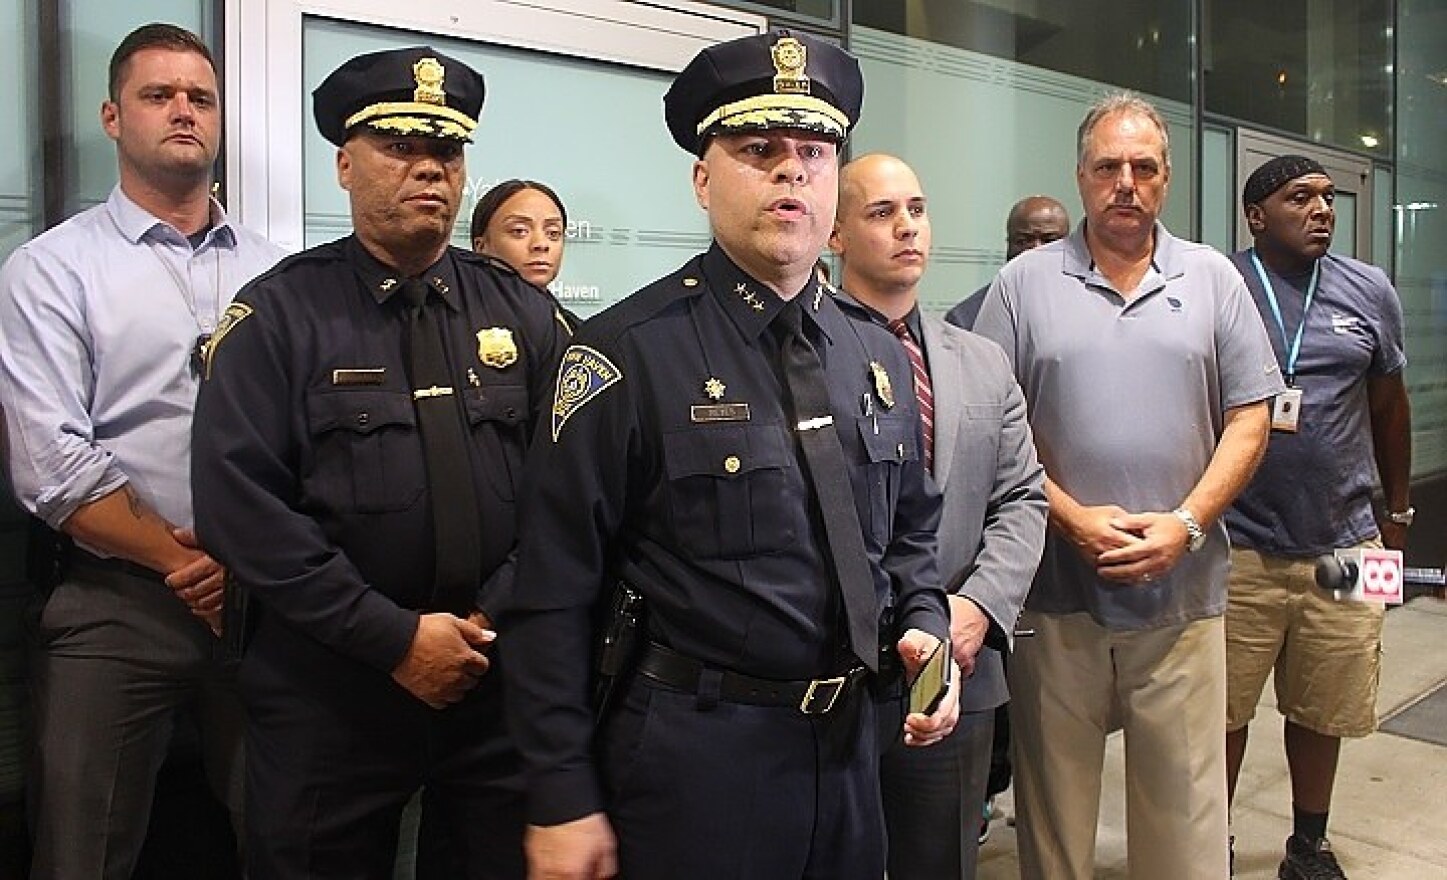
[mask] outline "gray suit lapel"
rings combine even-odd
[[[938,318],[922,316],[923,335],[930,368],[935,411],[934,476],[936,483],[942,487],[947,484],[958,430],[960,408],[963,403],[963,377],[954,343],[943,332]]]

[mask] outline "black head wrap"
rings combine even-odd
[[[1274,158],[1266,162],[1252,172],[1243,189],[1242,196],[1243,207],[1259,203],[1290,181],[1308,174],[1318,174],[1327,175],[1325,169],[1316,161],[1308,157],[1297,155],[1287,155]]]

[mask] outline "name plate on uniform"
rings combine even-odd
[[[337,386],[371,386],[382,385],[385,380],[385,368],[362,368],[360,369],[333,369],[332,374],[332,385]]]
[[[738,422],[751,420],[749,403],[725,403],[708,405],[694,405],[690,407],[691,421],[695,423],[724,422]]]

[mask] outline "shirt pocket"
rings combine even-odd
[[[860,520],[882,546],[892,540],[893,511],[898,499],[901,466],[908,461],[916,461],[920,458],[915,421],[907,416],[876,415],[857,418],[857,427],[865,457],[864,474],[868,484],[868,510],[860,511]],[[856,491],[856,501],[862,497]]]
[[[522,474],[523,458],[528,436],[529,403],[528,390],[525,386],[483,386],[464,391],[464,405],[473,440],[479,452],[480,463],[495,494],[504,501],[514,501],[517,493],[516,488]]]
[[[310,393],[306,400],[308,425],[314,449],[314,465],[306,481],[308,493],[321,500],[327,507],[343,513],[385,513],[406,510],[416,503],[426,487],[425,467],[413,404],[408,392],[372,390],[329,390]]]
[[[667,485],[666,490],[673,528],[683,548],[705,558],[739,559],[779,552],[794,545],[802,537],[797,530],[798,488],[791,489],[789,472],[797,466],[786,430],[776,425],[706,425],[664,433],[663,440]]]

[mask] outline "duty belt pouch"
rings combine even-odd
[[[30,517],[29,522],[25,563],[27,578],[41,594],[46,594],[64,579],[68,571],[70,554],[74,545],[70,537],[49,527],[38,518]]]
[[[239,663],[255,631],[261,609],[252,605],[249,592],[228,574],[224,588],[224,601],[222,617],[222,633],[220,643],[220,660],[224,663]]]
[[[894,607],[892,602],[883,609],[880,616],[878,634],[878,673],[875,679],[879,682],[888,683],[902,677],[903,667],[896,646],[901,634],[897,630]]]
[[[619,687],[636,665],[642,644],[645,606],[641,594],[620,579],[615,585],[605,609],[596,651],[594,700],[595,720],[601,724]]]

